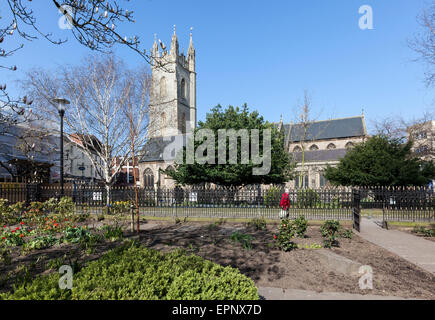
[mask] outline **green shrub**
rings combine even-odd
[[[58,204],[58,200],[55,198],[50,198],[50,199],[46,201],[43,203],[35,203],[37,202],[31,203],[31,206],[37,206],[33,208],[35,208],[39,210],[42,210],[48,213],[56,213],[56,211]]]
[[[91,235],[91,233],[86,228],[80,227],[70,227],[72,226],[68,227],[63,231],[64,235],[63,239],[65,242],[74,243],[84,242],[88,241]]]
[[[230,237],[231,241],[240,243],[241,244],[243,248],[248,250],[252,249],[252,236],[247,234],[244,234],[239,231],[235,231]]]
[[[353,230],[351,229],[346,229],[342,230],[340,234],[342,238],[352,239],[353,237]]]
[[[422,235],[424,237],[435,237],[435,229],[428,229],[423,226],[414,226],[413,232]]]
[[[275,234],[274,237],[276,241],[277,246],[283,251],[290,251],[296,248],[297,248],[297,244],[293,242],[293,239],[295,235],[295,231],[291,222],[287,219],[283,219],[281,222],[281,225],[279,229],[278,234]]]
[[[91,262],[73,276],[73,288],[69,290],[60,290],[58,283],[60,276],[57,271],[47,276],[39,276],[29,283],[17,287],[10,293],[0,294],[0,299],[63,299],[86,300],[158,300],[162,299],[185,300],[203,299],[230,300],[255,300],[259,299],[258,293],[253,281],[234,268],[221,266],[194,255],[188,255],[182,251],[171,252],[165,255],[157,251],[142,247],[127,245],[112,250],[98,260]]]
[[[32,239],[29,242],[25,243],[24,248],[30,250],[48,248],[54,245],[55,244],[59,243],[59,240],[51,235],[47,235],[45,236],[39,236]]]
[[[276,187],[270,187],[266,192],[264,196],[264,205],[268,207],[279,207],[280,205],[281,198],[283,191],[282,193],[282,188]]]
[[[17,203],[9,205],[9,209],[13,217],[13,221],[16,222],[18,222],[22,218],[25,207],[25,202],[17,202]]]
[[[58,202],[56,207],[55,208],[55,213],[62,219],[66,219],[72,220],[74,216],[75,208],[75,203],[73,202],[71,197],[62,197]]]
[[[122,239],[123,237],[123,230],[121,226],[119,226],[105,225],[103,228],[104,234],[104,238],[109,239],[113,241],[115,240]]]
[[[324,247],[329,248],[333,246],[339,246],[338,238],[340,229],[341,227],[339,221],[335,220],[328,220],[324,222],[324,223],[320,228],[322,236],[324,239]]]
[[[51,200],[51,199],[46,201],[47,203],[45,205],[44,203],[35,201],[36,202],[31,202],[27,208],[27,210],[29,210],[33,209],[39,211],[43,211],[47,210],[47,204],[48,203],[53,200]],[[54,202],[55,200],[54,198]]]
[[[259,218],[257,218],[253,219],[246,224],[248,225],[246,226],[251,227],[258,231],[261,230],[265,230],[267,226],[267,223],[265,218],[263,217]]]
[[[303,215],[301,215],[293,221],[292,226],[294,230],[298,237],[303,238],[304,238],[307,230],[308,224],[308,222]]]
[[[15,204],[9,205],[7,199],[0,199],[0,222],[1,226],[5,225],[6,224],[15,224],[20,221],[24,205],[24,203],[23,202],[19,202]]]

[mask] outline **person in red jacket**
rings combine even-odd
[[[288,212],[287,211],[289,208],[290,203],[289,196],[289,189],[286,188],[285,191],[282,196],[280,205],[282,209],[281,214],[281,218],[287,217],[288,216]],[[285,211],[286,213],[282,212]]]

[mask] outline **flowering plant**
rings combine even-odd
[[[285,219],[281,220],[281,225],[279,229],[277,234],[274,234],[274,238],[276,241],[277,245],[281,250],[286,251],[290,251],[296,248],[297,248],[297,244],[292,241],[295,235],[295,231],[292,224],[289,220]]]
[[[6,245],[19,246],[23,245],[25,241],[24,242],[24,237],[30,234],[31,230],[25,226],[23,222],[20,226],[13,228],[9,228],[8,226],[4,225],[1,231],[2,231],[0,235],[1,241],[3,243]]]

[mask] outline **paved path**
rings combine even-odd
[[[359,235],[366,240],[386,249],[389,251],[394,253],[406,260],[417,265],[423,269],[434,274],[435,274],[435,242],[430,241],[407,233],[396,230],[390,230],[382,229],[375,220],[371,219],[362,218],[361,223],[361,232]]]
[[[404,300],[405,298],[390,296],[384,296],[367,294],[367,295],[345,293],[331,292],[323,292],[319,293],[314,291],[294,289],[271,288],[269,287],[259,287],[258,290],[260,296],[267,300]]]

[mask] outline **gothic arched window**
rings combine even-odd
[[[167,93],[167,91],[166,78],[164,77],[163,76],[160,80],[160,96],[161,98],[166,97]]]
[[[149,168],[147,168],[144,172],[144,187],[150,187],[154,186],[154,175],[151,169]]]
[[[335,144],[331,143],[327,146],[327,149],[331,150],[332,149],[336,149],[336,148]]]
[[[319,150],[319,147],[315,144],[314,144],[308,149],[312,151]]]
[[[184,77],[181,81],[180,89],[181,93],[181,98],[185,99],[186,97],[186,83]]]
[[[302,152],[302,151],[301,147],[297,146],[293,149],[293,152]]]
[[[350,142],[348,142],[345,146],[346,148],[350,148],[354,147],[354,143]]]

